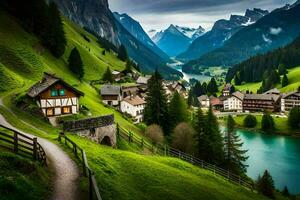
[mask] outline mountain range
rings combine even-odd
[[[204,66],[229,66],[234,65],[253,56],[281,47],[293,41],[296,37],[300,35],[300,1],[297,1],[295,4],[282,7],[273,11],[260,19],[255,23],[243,28],[237,32],[219,48],[205,54],[198,59],[189,62],[183,67],[185,71],[197,71],[197,68]]]
[[[212,29],[202,36],[197,38],[184,53],[180,54],[177,58],[183,61],[187,61],[198,58],[204,54],[220,47],[237,32],[243,28],[252,24],[253,24],[262,17],[270,13],[266,10],[263,10],[255,8],[252,10],[247,10],[244,16],[238,15],[231,15],[230,19],[228,20],[223,19],[216,21]]]
[[[156,68],[167,78],[173,78],[177,77],[181,75],[178,71],[168,67],[166,64],[169,58],[162,53],[157,53],[160,49],[156,49],[156,52],[153,49],[150,44],[145,44],[139,40],[128,31],[115,17],[109,8],[108,0],[48,0],[50,1],[54,1],[58,6],[63,15],[82,27],[92,31],[98,35],[108,40],[116,46],[120,46],[122,44],[125,46],[130,58],[139,64],[141,70],[145,73],[152,73]]]
[[[197,28],[182,27],[175,25],[171,24],[167,29],[163,31],[157,32],[155,30],[151,30],[149,34],[150,35],[152,35],[152,39],[157,45],[160,48],[171,57],[174,57],[183,52],[190,46],[193,41],[205,33],[205,29],[204,29],[200,26]]]

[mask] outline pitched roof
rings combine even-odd
[[[232,96],[234,96],[241,100],[243,100],[245,95],[239,91],[237,91],[233,93]]]
[[[280,94],[280,91],[276,88],[272,89],[271,89],[264,93],[265,94]]]
[[[209,99],[208,95],[203,95],[199,97],[198,98],[198,99],[200,102],[205,100]]]
[[[100,90],[100,94],[103,95],[119,95],[121,92],[121,86],[117,85],[105,84],[107,85],[103,85]]]
[[[284,98],[282,99],[286,98],[290,96],[293,95],[300,97],[300,92],[291,92],[284,94],[282,98]]]
[[[63,80],[59,78],[54,76],[54,75],[46,73],[44,73],[44,75],[43,79],[31,87],[27,93],[27,95],[33,98],[37,97],[40,94],[56,83],[60,82],[64,85],[71,89],[78,94],[82,96],[84,96],[84,93],[83,93],[70,85]]]
[[[275,94],[245,94],[244,99],[251,100],[266,100],[275,101],[275,102],[279,100],[280,96]]]
[[[140,97],[136,95],[136,96],[131,97],[130,95],[122,100],[134,106],[146,104],[146,102]]]
[[[144,77],[145,76],[141,76],[137,79],[136,83],[141,84],[147,84],[149,79],[152,78],[148,76]]]
[[[210,97],[211,104],[212,106],[223,105],[223,103],[219,98],[215,97]]]
[[[223,91],[226,90],[230,90],[232,86],[230,83],[228,83],[224,86]]]

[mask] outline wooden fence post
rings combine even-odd
[[[92,177],[92,173],[90,169],[88,170],[89,174],[88,177],[89,175],[89,200],[93,200],[93,188]]]
[[[37,158],[37,138],[33,138],[33,157],[35,161]]]
[[[18,136],[17,132],[14,132],[14,152],[17,153],[18,153]]]

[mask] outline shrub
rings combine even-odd
[[[152,140],[152,142],[156,144],[156,143],[160,143],[164,141],[164,134],[161,127],[159,125],[153,124],[154,125],[150,125],[147,129],[146,128],[145,135]]]
[[[244,122],[244,127],[250,128],[254,128],[257,124],[257,120],[255,116],[251,115],[247,115],[246,118],[245,117],[243,124]]]
[[[294,107],[290,112],[289,114],[288,121],[290,127],[294,129],[300,128],[300,108],[298,107]]]
[[[182,151],[188,153],[192,152],[193,148],[193,137],[194,131],[192,127],[188,124],[184,122],[177,125],[174,130],[174,137],[172,145],[173,147]]]
[[[274,121],[272,117],[269,113],[264,113],[264,114],[262,118],[261,125],[261,129],[264,131],[271,132],[269,131],[274,131],[275,129],[275,125]]]

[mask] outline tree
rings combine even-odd
[[[287,70],[284,64],[280,63],[282,64],[279,64],[278,69],[278,73],[281,75],[283,75],[287,73]]]
[[[257,124],[257,120],[255,116],[251,115],[247,115],[246,118],[245,117],[243,124],[244,122],[244,127],[250,128],[254,128]]]
[[[196,153],[198,157],[202,158],[206,157],[206,151],[205,147],[207,144],[208,138],[206,133],[205,135],[206,125],[206,119],[201,108],[199,108],[197,112],[193,121],[193,125],[195,132],[195,136],[194,134],[195,139]]]
[[[124,45],[122,45],[119,47],[118,54],[118,58],[123,61],[127,61],[128,60],[128,56],[127,51]]]
[[[282,192],[282,195],[286,197],[290,197],[290,194],[288,189],[287,186],[285,186]]]
[[[274,193],[275,188],[274,186],[274,182],[272,177],[268,171],[266,170],[263,175],[263,176],[258,178],[257,185],[257,190],[264,195],[268,197],[273,199],[275,198]]]
[[[193,135],[194,131],[190,125],[184,122],[179,124],[175,127],[174,131],[174,136],[172,144],[173,147],[182,151],[186,153],[191,153],[193,149]]]
[[[113,83],[114,82],[114,78],[112,73],[109,67],[108,66],[106,71],[103,75],[102,80],[107,83]]]
[[[223,142],[223,138],[220,132],[218,123],[217,119],[213,113],[212,108],[210,107],[206,116],[205,124],[204,129],[204,134],[203,139],[204,137],[205,141],[203,148],[205,149],[205,152],[202,152],[202,157],[201,158],[206,161],[217,165],[221,165],[224,161],[224,151],[223,146],[224,146]]]
[[[270,132],[275,130],[275,125],[274,121],[272,117],[269,113],[265,112],[262,118],[261,124],[261,128],[263,131]]]
[[[218,92],[218,88],[215,78],[212,78],[207,87],[207,92],[211,94],[216,94]]]
[[[146,128],[145,134],[147,137],[151,139],[154,144],[161,143],[164,141],[164,134],[160,126],[155,124],[153,124]]]
[[[187,122],[188,120],[188,116],[187,105],[183,97],[176,91],[175,91],[169,105],[169,121],[171,126],[170,128],[172,129],[178,124],[181,122]]]
[[[238,73],[234,78],[235,85],[241,85],[240,75]]]
[[[160,125],[162,127],[165,134],[168,134],[170,130],[169,128],[168,119],[168,110],[167,97],[164,89],[162,83],[162,78],[158,71],[156,70],[152,77],[149,79],[148,84],[148,90],[146,100],[146,104],[145,108],[144,117],[145,122],[147,125],[156,124]]]
[[[132,64],[130,60],[127,60],[126,65],[125,72],[127,73],[131,73],[132,71]]]
[[[68,61],[69,65],[69,69],[81,80],[84,76],[84,70],[83,65],[80,54],[76,47],[74,47],[71,52]]]
[[[284,74],[282,81],[282,87],[286,87],[289,83],[289,82],[288,78],[286,74]]]
[[[298,107],[294,107],[294,109],[293,107],[289,113],[288,122],[288,123],[291,128],[294,129],[300,128],[300,108]]]
[[[249,158],[244,154],[248,151],[246,150],[240,150],[243,145],[240,138],[239,137],[236,133],[235,128],[235,122],[231,115],[229,115],[227,121],[227,132],[225,136],[225,164],[228,169],[233,172],[238,174],[242,174],[246,172],[247,165],[243,163]]]

